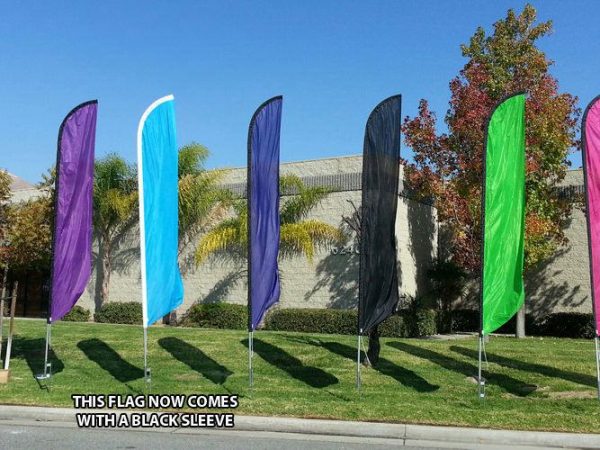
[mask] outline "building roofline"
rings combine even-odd
[[[342,159],[353,158],[362,158],[362,154],[358,153],[357,154],[337,156],[333,156],[324,158],[320,158],[306,159],[291,161],[281,162],[280,165],[282,166],[301,163],[322,161]],[[247,166],[233,166],[235,167],[230,167],[214,168],[209,170],[238,170],[245,169]]]

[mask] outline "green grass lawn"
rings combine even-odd
[[[600,404],[595,395],[595,365],[592,341],[548,338],[517,339],[493,337],[487,346],[489,369],[483,373],[488,379],[487,398],[481,402],[477,397],[477,387],[469,378],[477,373],[476,338],[447,341],[390,338],[382,340],[381,364],[376,368],[363,368],[363,386],[359,394],[355,387],[356,338],[350,336],[316,335],[282,332],[256,332],[255,337],[255,385],[251,391],[248,386],[246,333],[238,331],[159,327],[149,329],[149,359],[153,374],[152,393],[181,393],[192,394],[229,393],[241,395],[238,414],[286,416],[539,430],[600,432]],[[142,327],[121,325],[58,323],[53,326],[54,376],[48,388],[41,388],[33,375],[42,370],[45,329],[44,321],[19,320],[16,325],[11,383],[0,386],[0,403],[47,406],[71,406],[71,394],[144,393],[142,339]]]

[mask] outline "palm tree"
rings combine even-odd
[[[113,269],[128,268],[139,254],[138,245],[132,245],[130,241],[132,229],[138,224],[137,204],[138,198],[136,171],[135,166],[129,164],[121,157],[113,153],[95,162],[94,207],[94,229],[98,244],[98,258],[100,262],[97,272],[97,291],[99,295],[99,306],[108,300],[110,280]],[[192,143],[181,148],[178,155],[179,211],[179,250],[180,254],[195,237],[218,219],[230,195],[217,187],[222,173],[218,171],[207,171],[203,165],[209,154],[208,148],[196,143]]]
[[[194,241],[200,233],[205,232],[223,218],[232,199],[230,192],[219,187],[219,183],[222,178],[223,172],[218,170],[206,170],[205,163],[210,153],[208,149],[200,144],[194,142],[184,146],[179,150],[178,163],[179,191],[179,250],[180,256],[190,243]]]
[[[109,299],[109,287],[111,274],[116,263],[122,263],[124,267],[129,264],[138,253],[138,247],[127,245],[129,232],[137,223],[137,202],[138,198],[135,166],[129,164],[121,157],[115,154],[110,154],[95,162],[95,167],[93,201],[94,207],[93,223],[95,236],[98,242],[98,259],[100,263],[97,270],[96,286],[99,297],[98,307]]]
[[[282,198],[280,205],[280,254],[284,257],[295,255],[303,255],[312,263],[316,248],[331,243],[336,243],[343,239],[341,232],[338,228],[317,220],[307,219],[308,214],[329,194],[328,190],[322,187],[306,187],[299,177],[292,175],[281,176],[280,183],[280,192],[289,192],[295,195]],[[247,253],[247,224],[248,218],[247,203],[245,199],[232,202],[234,216],[224,220],[215,226],[199,240],[196,251],[196,261],[199,265],[210,256],[217,254],[237,260],[244,258]]]

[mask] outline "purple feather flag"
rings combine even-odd
[[[269,308],[279,301],[280,285],[277,260],[279,249],[280,228],[279,207],[279,164],[282,97],[274,97],[266,102],[257,109],[250,123],[248,141],[248,178],[247,182],[248,212],[248,236],[249,252],[248,285],[249,331],[254,331]]]
[[[49,322],[59,320],[71,310],[83,292],[91,276],[93,188],[94,157],[97,111],[97,101],[93,100],[82,104],[73,109],[65,118],[59,130],[56,172],[55,211],[52,262],[52,284]]]

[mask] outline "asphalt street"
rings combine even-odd
[[[399,439],[367,438],[272,432],[258,432],[229,430],[223,431],[214,431],[204,430],[188,433],[181,430],[176,431],[104,430],[80,429],[70,423],[23,421],[1,421],[0,426],[0,449],[42,449],[47,450],[64,449],[187,449],[191,448],[212,449],[251,450],[258,449],[271,450],[291,449],[289,450],[304,449],[318,450],[325,449],[365,449],[382,450],[402,448],[407,449],[439,449],[454,448],[492,450],[504,447],[484,445],[417,441],[412,443]]]

